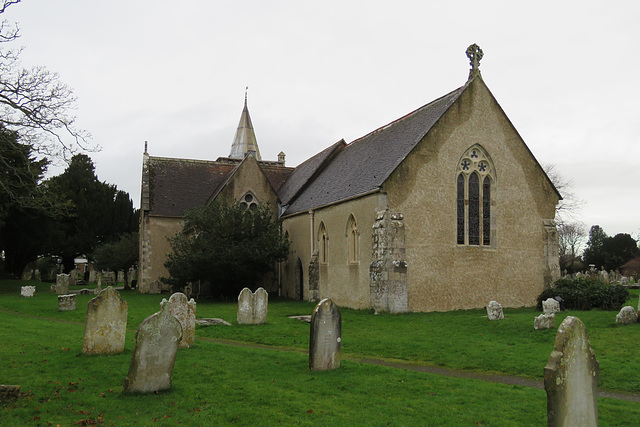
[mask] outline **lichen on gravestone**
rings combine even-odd
[[[317,304],[313,312],[310,324],[309,365],[309,369],[314,371],[319,370],[332,370],[340,367],[341,357],[341,314],[339,308],[331,299],[325,298]]]
[[[184,293],[177,292],[172,294],[168,301],[164,298],[160,304],[168,304],[170,314],[174,316],[180,323],[182,328],[182,338],[179,344],[179,348],[188,348],[192,347],[195,341],[195,330],[196,308],[196,303],[193,298],[189,301]]]
[[[109,286],[88,302],[85,320],[85,326],[82,352],[86,354],[110,354],[122,352],[124,349],[128,309],[128,305],[126,301],[122,300],[118,292],[113,287]]]

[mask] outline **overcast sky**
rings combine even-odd
[[[228,155],[243,105],[245,86],[249,86],[249,107],[263,160],[276,160],[278,152],[285,151],[287,165],[294,166],[338,140],[352,141],[466,83],[469,67],[465,49],[475,42],[485,51],[480,67],[483,78],[540,164],[554,164],[561,175],[572,182],[574,194],[585,202],[578,218],[588,227],[597,223],[609,234],[640,234],[640,110],[638,76],[640,69],[640,4],[637,0],[573,1],[367,1],[127,0],[25,0],[7,11],[3,18],[20,23],[24,66],[41,65],[60,74],[60,79],[73,89],[78,99],[77,124],[90,132],[103,151],[91,154],[99,178],[127,191],[139,207],[142,152],[148,140],[150,155],[214,160]]]

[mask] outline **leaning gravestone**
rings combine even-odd
[[[497,302],[496,301],[492,301],[486,306],[487,311],[487,315],[489,320],[500,320],[504,319],[503,310],[502,306]]]
[[[552,298],[549,298],[542,302],[543,310],[544,314],[554,314],[560,311],[560,305],[558,301]]]
[[[125,341],[128,306],[126,301],[122,300],[119,294],[116,290],[109,286],[88,302],[85,320],[85,327],[83,345],[83,353],[88,354],[109,354],[123,352]]]
[[[182,329],[179,321],[169,313],[169,304],[165,300],[161,305],[160,311],[150,316],[141,323],[136,334],[136,343],[131,360],[128,374],[124,381],[124,393],[149,393],[169,389],[172,382],[172,375],[179,343],[182,337]]]
[[[240,293],[238,299],[238,303],[237,324],[262,324],[267,322],[268,304],[268,293],[261,286],[253,294],[249,288],[244,288]]]
[[[160,304],[168,304],[169,313],[175,317],[180,322],[182,329],[182,338],[179,343],[179,348],[188,348],[192,347],[195,341],[195,329],[196,307],[196,303],[193,298],[189,301],[187,301],[187,295],[178,292],[171,295],[168,301],[164,298]]]
[[[33,297],[36,289],[35,286],[22,286],[21,289],[21,297]]]
[[[544,313],[534,318],[534,330],[547,329],[552,329],[555,325],[555,314],[546,314]]]
[[[309,365],[310,370],[330,370],[340,368],[341,352],[341,314],[336,304],[330,299],[326,298],[319,302],[313,312],[310,324]]]
[[[71,311],[76,310],[76,294],[69,294],[67,295],[58,295],[58,311]]]
[[[58,274],[56,277],[56,281],[55,290],[58,295],[62,295],[70,293],[69,292],[69,275],[67,274]]]
[[[584,325],[578,318],[569,315],[559,327],[555,341],[554,349],[544,370],[544,383],[547,395],[548,426],[574,426],[589,427],[598,425],[597,387],[599,376],[599,364],[591,347],[588,334]]]
[[[632,306],[624,306],[616,316],[616,323],[624,325],[633,324],[638,322],[638,318],[637,314],[635,310]]]

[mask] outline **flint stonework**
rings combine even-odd
[[[624,325],[633,324],[638,322],[638,318],[637,314],[635,310],[632,306],[624,306],[616,316],[616,323]]]
[[[189,302],[186,295],[178,292],[171,295],[168,301],[169,309],[170,314],[174,316],[180,323],[182,328],[182,338],[179,343],[179,348],[188,348],[192,347],[195,341],[195,329],[196,307],[196,303],[193,298]],[[163,303],[166,303],[166,299],[163,299]]]
[[[58,295],[64,295],[69,293],[69,275],[67,274],[58,274],[56,277],[56,281],[55,290]]]
[[[94,298],[90,300],[87,306],[85,321],[85,327],[83,345],[83,353],[88,354],[110,354],[122,352],[124,348],[126,331],[128,309],[128,305],[126,301],[122,300],[119,293],[110,286],[103,290]]]
[[[489,320],[500,320],[504,319],[503,310],[502,306],[497,302],[496,301],[492,301],[486,306],[487,311],[487,315]]]
[[[172,382],[172,375],[179,343],[182,337],[182,328],[179,321],[169,312],[168,303],[163,301],[159,312],[152,315],[141,323],[136,334],[136,342],[131,360],[128,374],[124,382],[124,393],[149,393],[170,389]]]
[[[552,329],[555,325],[555,313],[549,314],[544,314],[544,313],[534,319],[534,330],[547,329]]]
[[[341,314],[336,304],[330,299],[326,298],[319,302],[313,312],[310,324],[309,365],[310,370],[332,370],[340,367],[341,353]]]
[[[36,289],[35,286],[22,286],[21,289],[21,296],[24,297],[33,297]]]
[[[553,314],[560,311],[560,305],[558,301],[552,298],[548,298],[547,300],[543,301],[542,305],[544,314]]]
[[[76,310],[76,294],[69,294],[67,295],[58,295],[58,311],[71,311]]]
[[[544,383],[547,396],[548,426],[574,426],[589,427],[598,425],[597,386],[599,378],[599,364],[591,347],[588,334],[584,325],[578,318],[569,315],[558,328],[554,348],[544,369]]]

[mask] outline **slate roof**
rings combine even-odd
[[[467,84],[387,125],[380,128],[342,147],[337,143],[307,161],[297,168],[292,175],[290,181],[307,178],[304,182],[287,183],[283,188],[283,195],[281,199],[289,204],[283,215],[289,215],[348,199],[377,190],[413,149],[468,86]],[[313,163],[305,167],[306,171],[298,173],[298,168],[311,161]],[[328,161],[329,154],[333,154],[332,160]]]

